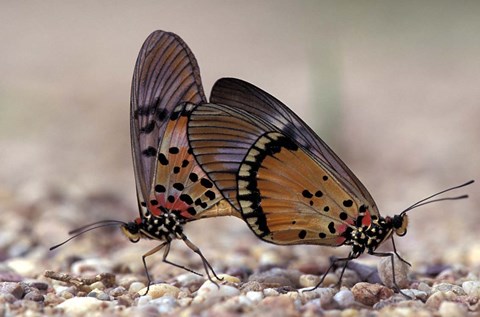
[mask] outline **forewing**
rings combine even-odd
[[[145,41],[138,56],[132,81],[131,102],[131,133],[132,151],[138,195],[140,199],[146,200],[151,190],[156,161],[156,155],[150,155],[156,151],[164,135],[168,119],[176,106],[183,102],[200,103],[206,101],[201,82],[199,68],[194,56],[186,44],[175,34],[162,31],[154,31]]]
[[[188,111],[193,108],[193,104],[183,104],[176,108],[167,122],[164,136],[157,151],[151,153],[153,159],[157,162],[150,194],[148,200],[142,203],[155,217],[168,211],[177,214],[187,221],[211,216],[240,215],[235,211],[232,215],[232,208],[221,208],[222,205],[212,208],[224,199],[219,191],[196,162],[188,144],[187,131]],[[228,207],[225,203],[224,207]]]

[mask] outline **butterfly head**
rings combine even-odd
[[[399,236],[404,236],[407,232],[408,221],[408,217],[407,214],[403,213],[404,214],[396,215],[392,218],[391,219],[394,232]]]
[[[140,218],[138,218],[134,221],[126,223],[121,226],[121,229],[123,233],[131,242],[135,243],[139,241],[141,237],[141,228],[140,226],[141,222]]]

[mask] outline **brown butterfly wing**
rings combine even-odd
[[[337,181],[330,168],[324,166],[300,146],[288,137],[278,132],[271,132],[263,135],[254,143],[241,164],[238,175],[238,200],[243,217],[255,234],[264,240],[278,244],[317,244],[337,246],[342,244],[346,240],[342,234],[349,227],[353,227],[358,214],[359,207],[363,204],[361,200],[351,196]]]
[[[157,152],[153,153],[153,159],[157,161],[151,186],[151,190],[148,201],[142,203],[155,217],[168,211],[175,213],[188,221],[207,217],[232,215],[240,217],[238,212],[225,203],[220,203],[224,198],[214,184],[196,162],[189,146],[186,132],[188,119],[186,113],[193,108],[194,104],[183,104],[176,108],[166,123],[164,136]]]
[[[132,151],[138,195],[140,200],[146,200],[152,190],[151,186],[156,165],[155,155],[150,155],[156,152],[165,132],[167,122],[173,109],[182,102],[190,102],[195,104],[206,101],[201,82],[199,68],[195,58],[186,44],[175,34],[162,31],[154,31],[145,41],[138,56],[132,81],[131,102],[131,133]]]
[[[252,121],[264,132],[271,131],[276,131],[281,132],[299,144],[306,150],[312,153],[319,162],[335,171],[337,180],[341,183],[345,190],[357,197],[363,197],[368,203],[372,214],[379,215],[378,210],[374,200],[366,188],[349,168],[311,128],[290,109],[277,99],[261,89],[247,82],[233,78],[222,78],[217,81],[213,87],[210,102],[230,106],[248,113],[247,120]],[[207,164],[205,169],[209,175],[218,173],[218,170],[210,169]],[[194,148],[195,153],[203,154],[203,150]],[[223,191],[222,181],[219,181],[219,188]],[[212,175],[212,179],[217,182],[216,178]],[[237,159],[234,164],[238,164]]]

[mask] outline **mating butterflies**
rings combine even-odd
[[[393,233],[402,236],[406,234],[408,222],[406,211],[434,200],[426,201],[435,195],[419,202],[394,217],[382,217],[372,197],[364,186],[353,173],[323,141],[290,109],[271,95],[246,82],[231,78],[223,78],[216,82],[212,90],[211,103],[200,104],[189,115],[188,136],[195,158],[228,201],[238,210],[253,232],[264,241],[282,245],[311,244],[333,246],[350,245],[352,249],[347,257],[336,261],[345,261],[344,270],[349,260],[357,258],[366,251],[373,255],[390,257],[393,265],[393,254],[406,263],[397,253],[394,245],[394,253],[383,253],[376,252],[377,247],[389,238],[393,239]],[[465,198],[461,196],[452,199]]]

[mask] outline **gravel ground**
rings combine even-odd
[[[62,209],[65,216],[78,214],[86,207],[102,212],[111,209],[122,210],[121,198],[110,194],[80,195],[64,195],[39,188],[38,197],[27,203],[20,203],[4,193],[1,200],[4,219],[13,219],[3,228],[1,245],[0,288],[0,316],[82,315],[97,316],[154,316],[160,313],[167,316],[421,316],[475,316],[480,314],[480,258],[480,248],[472,246],[461,258],[469,261],[450,261],[446,259],[434,264],[427,263],[421,258],[408,258],[413,264],[413,270],[396,261],[396,280],[409,298],[384,285],[391,285],[391,271],[388,260],[365,256],[361,260],[350,263],[343,277],[341,288],[336,287],[341,269],[337,268],[327,275],[323,286],[311,291],[329,264],[329,256],[341,256],[347,250],[316,247],[279,247],[257,242],[255,237],[244,230],[244,224],[236,219],[201,220],[186,226],[190,239],[202,241],[198,244],[222,279],[217,285],[206,279],[161,262],[160,253],[147,258],[150,273],[155,278],[146,295],[146,278],[140,256],[156,244],[152,241],[134,244],[127,241],[117,228],[96,230],[76,239],[54,251],[48,251],[46,245],[59,242],[77,219],[53,217]],[[173,246],[169,259],[203,273],[200,260],[178,241]],[[221,223],[226,223],[231,230],[216,230]],[[32,222],[32,209],[36,218]]]

